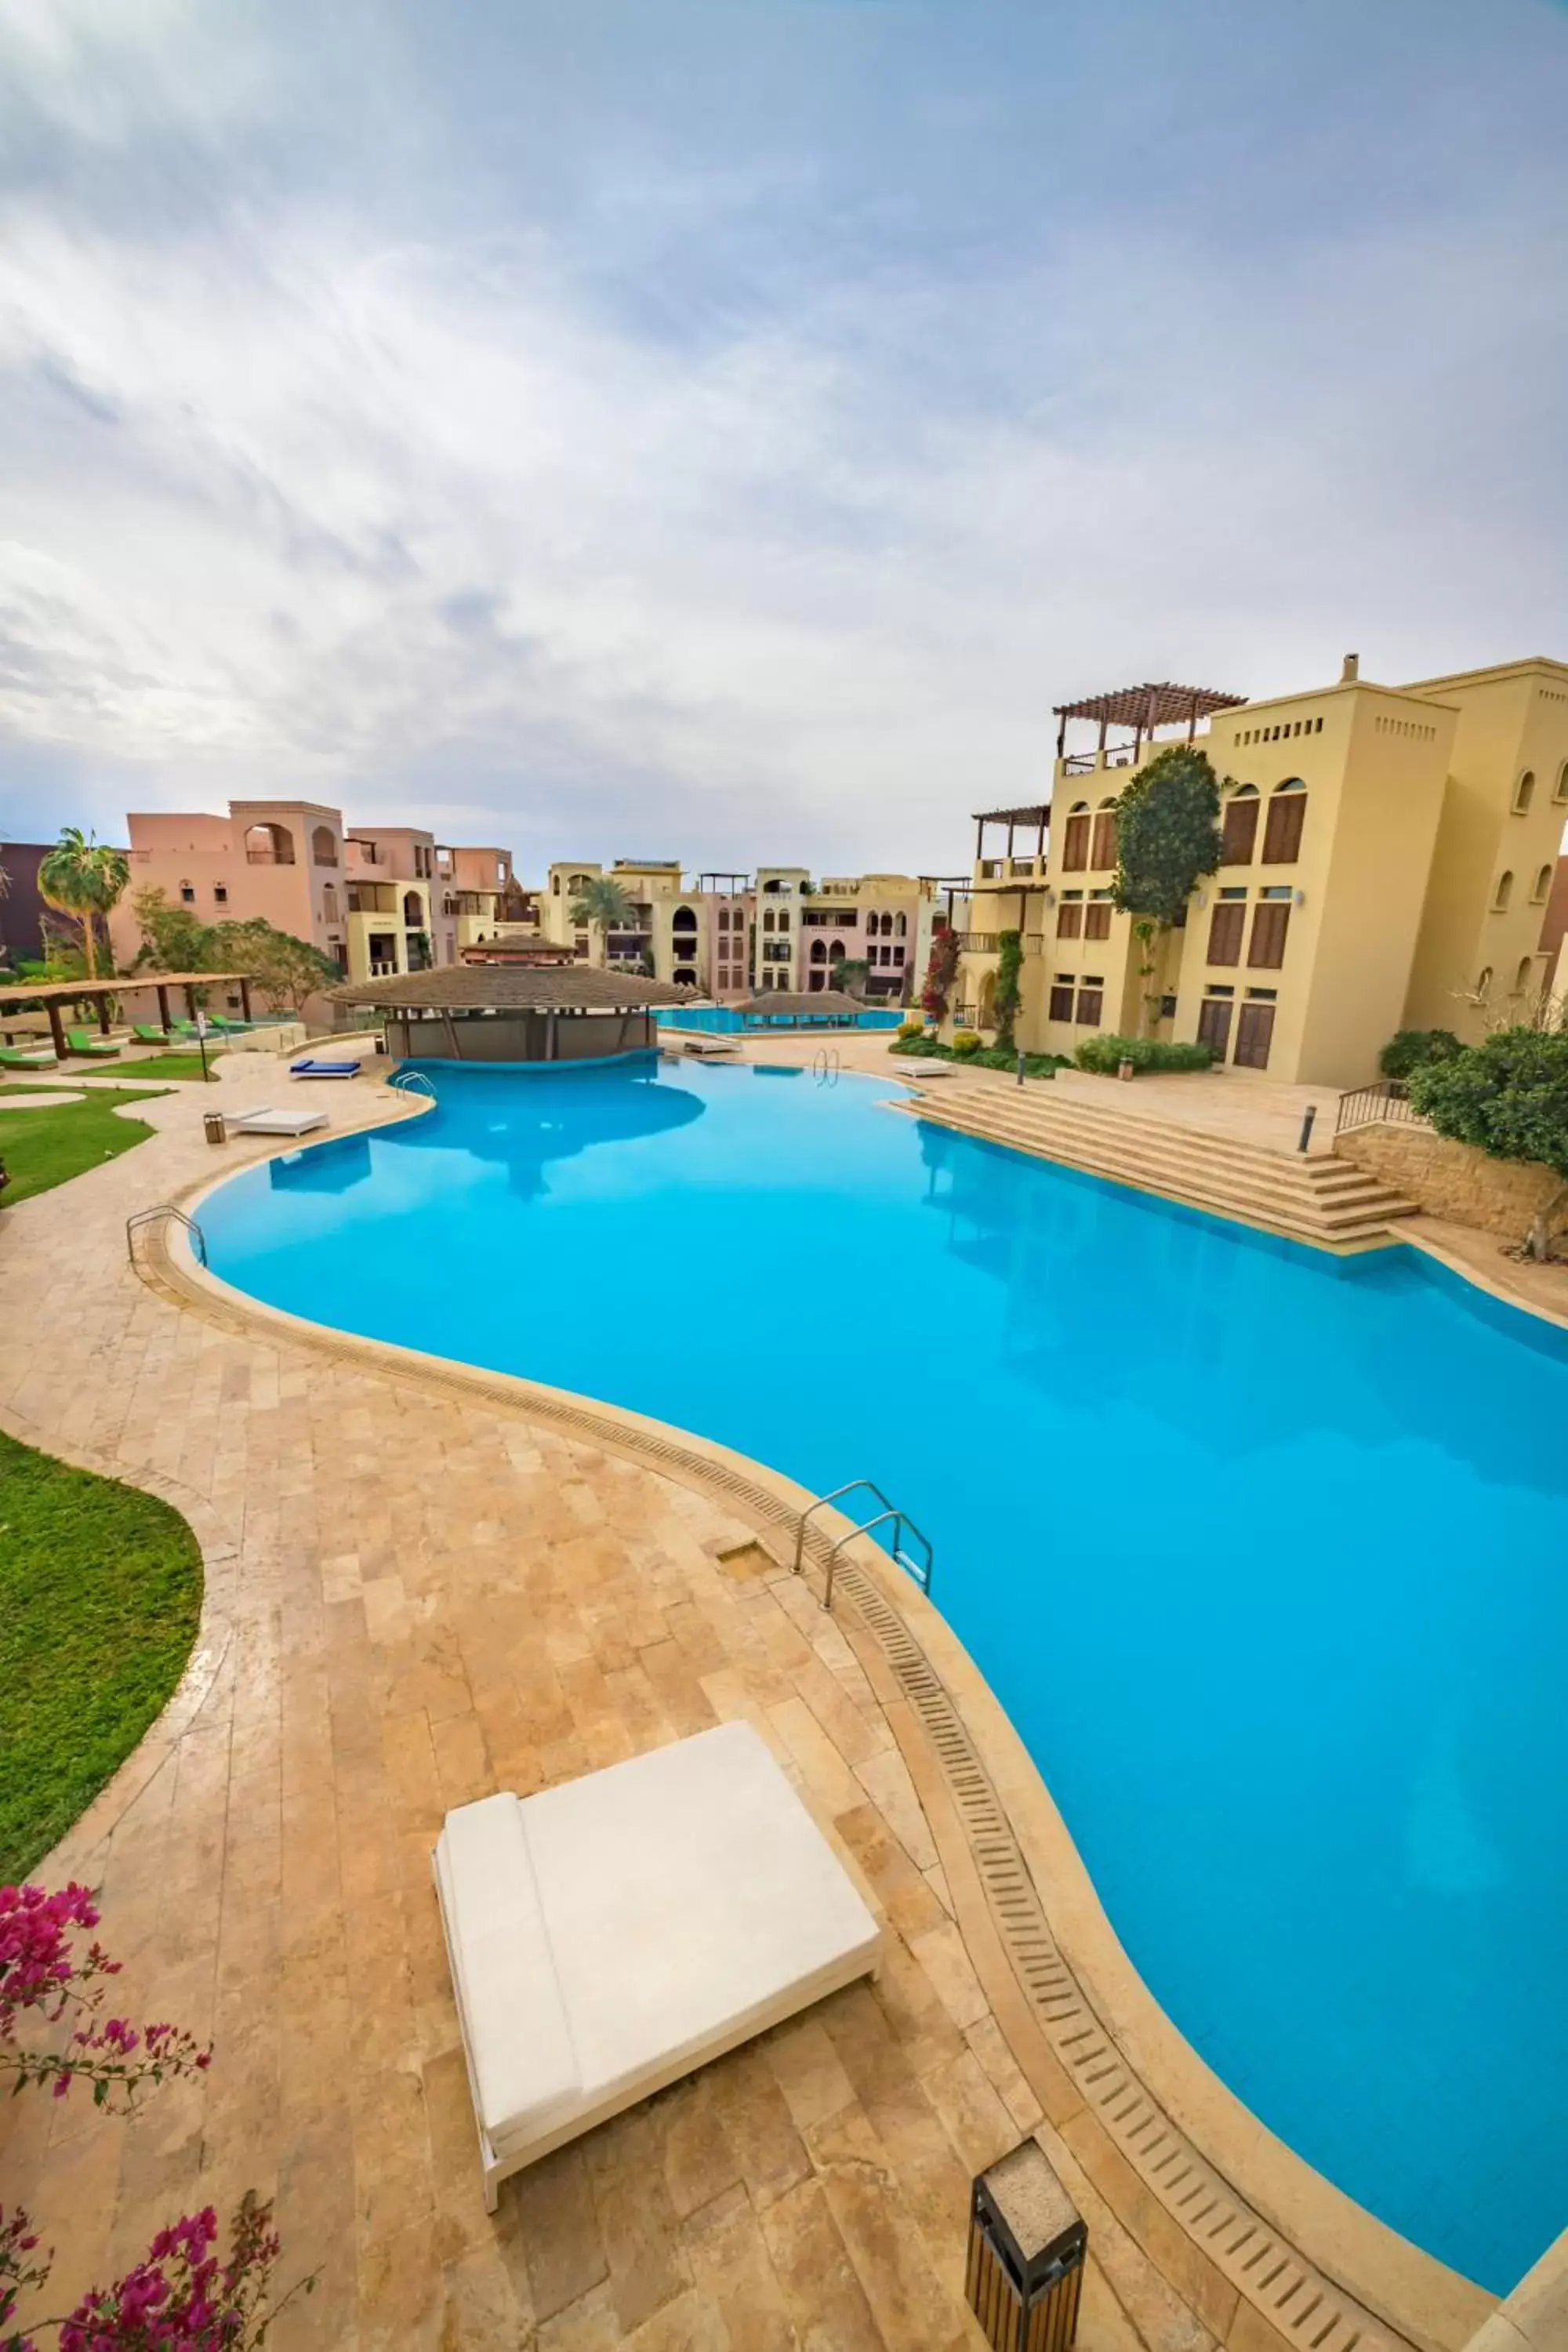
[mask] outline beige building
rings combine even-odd
[[[1391,688],[1361,679],[1353,656],[1333,686],[1259,704],[1186,688],[1147,686],[1062,707],[1051,803],[984,814],[952,1025],[991,1029],[1001,931],[1021,931],[1023,1008],[1015,1033],[1026,1049],[1069,1053],[1091,1033],[1137,1034],[1151,1004],[1155,1035],[1209,1043],[1218,1063],[1289,1080],[1352,1086],[1374,1076],[1379,1050],[1399,1027],[1447,1027],[1474,1039],[1493,1021],[1533,1011],[1551,978],[1541,936],[1568,808],[1568,666],[1541,658]],[[1152,974],[1131,919],[1113,907],[1117,803],[1129,781],[1168,740],[1200,739],[1222,782],[1221,865],[1200,887]],[[1068,749],[1068,729],[1088,722],[1099,729],[1093,749]],[[996,827],[1008,829],[1005,854],[994,855]]]

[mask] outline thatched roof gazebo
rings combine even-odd
[[[744,1027],[842,1027],[857,1025],[858,1017],[867,1008],[860,1001],[841,991],[827,989],[816,992],[776,991],[758,993],[736,1007]]]
[[[656,1013],[691,1001],[693,991],[584,964],[563,965],[451,965],[413,973],[395,973],[328,991],[331,1001],[353,1007],[374,1007],[385,1016],[387,1052],[399,1057],[516,1066],[608,1058],[650,1050],[657,1045]]]

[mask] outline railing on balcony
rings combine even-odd
[[[1000,934],[991,932],[962,931],[955,934],[959,951],[977,954],[997,952],[1000,945]]]
[[[271,848],[264,849],[247,848],[246,852],[247,864],[258,866],[292,866],[296,861],[292,849],[282,851]]]

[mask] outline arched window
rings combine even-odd
[[[984,977],[979,993],[978,1011],[978,1025],[983,1029],[994,1026],[994,1010],[995,973],[988,971]]]
[[[778,929],[781,932],[789,930],[790,925],[790,914],[787,908],[779,909],[778,919]]]
[[[897,916],[895,925],[896,936],[901,939],[907,936],[907,916],[900,911]]]
[[[1300,776],[1283,779],[1273,789],[1268,806],[1261,862],[1266,865],[1295,862],[1300,856],[1307,800],[1306,787]]]
[[[717,928],[721,932],[728,931],[730,925],[729,909],[721,908],[718,911],[717,919]]]
[[[1066,820],[1063,835],[1062,871],[1079,872],[1087,869],[1089,857],[1090,817],[1088,803],[1081,801],[1074,804]]]
[[[188,905],[195,903],[196,895],[195,887],[189,880],[183,880],[179,887],[181,903]]]
[[[1226,801],[1222,824],[1221,863],[1225,865],[1250,865],[1255,856],[1260,800],[1257,786],[1243,782]]]
[[[337,892],[335,887],[330,883],[323,886],[322,894],[322,915],[324,921],[331,925],[337,924],[339,918]]]
[[[1475,993],[1478,998],[1486,999],[1489,993],[1493,974],[1490,965],[1481,968],[1476,985]]]
[[[815,965],[824,964],[826,960],[826,944],[821,938],[816,938],[812,944],[810,953],[810,962]]]
[[[1533,958],[1527,956],[1521,960],[1516,975],[1514,993],[1521,998],[1533,994],[1535,983],[1535,970]]]
[[[1539,867],[1531,895],[1532,903],[1543,903],[1550,895],[1553,870],[1550,863]]]
[[[672,931],[678,933],[695,933],[698,928],[696,912],[689,906],[681,906],[676,909],[672,917]]]
[[[560,895],[561,889],[561,878],[558,873],[552,875],[551,878],[552,895]]]
[[[835,939],[830,942],[828,953],[830,963],[836,964],[843,960],[846,952],[842,939]]]
[[[1089,864],[1092,870],[1109,870],[1117,863],[1117,841],[1116,800],[1112,797],[1102,802],[1094,820]]]
[[[569,878],[568,887],[571,893],[574,896],[582,892],[587,886],[590,877],[583,874],[575,874]]]
[[[1492,905],[1494,911],[1503,912],[1508,909],[1510,901],[1514,877],[1511,871],[1504,870],[1499,877],[1495,888]]]
[[[268,822],[255,824],[247,828],[244,837],[247,863],[271,865],[292,865],[295,861],[293,836],[287,827]]]
[[[418,929],[424,928],[425,915],[423,902],[418,893],[409,890],[405,894],[403,905],[404,920],[405,928]]]
[[[764,910],[763,920],[763,928],[765,932],[771,932],[774,929],[775,920],[774,911],[771,908]]]
[[[339,861],[335,838],[331,828],[325,825],[318,825],[313,829],[311,836],[312,859],[316,865],[335,867]]]
[[[1521,814],[1528,814],[1533,796],[1535,782],[1533,772],[1527,771],[1521,775],[1515,788],[1512,804],[1512,813]]]
[[[1552,799],[1558,803],[1568,803],[1568,762],[1564,762],[1559,773]]]

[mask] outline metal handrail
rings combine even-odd
[[[831,1610],[833,1583],[838,1550],[854,1537],[893,1520],[895,1531],[891,1557],[930,1594],[934,1552],[929,1539],[909,1516],[893,1504],[875,1481],[861,1476],[809,1503],[799,1515],[793,1572],[803,1573],[805,1526],[813,1513],[858,1491],[871,1495],[882,1507],[879,1513],[851,1528],[829,1551],[824,1607]],[[901,1550],[900,1529],[907,1529],[921,1546],[925,1555],[923,1563],[911,1562]]]
[[[174,1205],[163,1202],[133,1213],[126,1221],[125,1230],[129,1262],[135,1265],[134,1234],[139,1228],[157,1219],[172,1218],[181,1224],[191,1237],[199,1262],[205,1268],[209,1263],[205,1234],[197,1222]]]
[[[1426,1125],[1429,1123],[1408,1103],[1406,1088],[1402,1081],[1384,1081],[1343,1092],[1337,1102],[1335,1135],[1372,1123],[1387,1122]]]
[[[837,1048],[824,1046],[817,1048],[813,1057],[812,1071],[818,1086],[837,1084],[841,1069],[841,1057]]]
[[[831,1612],[837,1559],[843,1547],[857,1536],[868,1534],[891,1518],[895,1525],[890,1557],[918,1583],[924,1593],[930,1594],[934,1553],[929,1540],[907,1514],[891,1507],[847,1531],[829,1551],[822,1608]],[[924,1551],[923,1563],[910,1560],[901,1547],[901,1531],[905,1529],[919,1541]]]
[[[437,1091],[426,1073],[417,1069],[399,1069],[392,1074],[387,1082],[390,1087],[397,1090],[413,1092],[423,1091],[434,1102],[438,1100]]]

